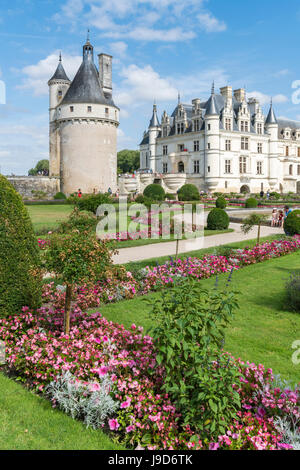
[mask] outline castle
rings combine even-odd
[[[50,119],[49,137],[50,141],[50,179],[55,178],[59,180],[60,191],[68,195],[80,189],[83,193],[106,192],[110,187],[113,192],[117,190],[117,130],[119,123],[119,109],[114,103],[112,97],[112,56],[105,54],[99,54],[99,72],[94,63],[94,50],[88,38],[83,47],[83,61],[73,81],[70,81],[63,67],[61,56],[56,71],[48,83],[50,103],[49,111]]]
[[[154,182],[162,184],[168,192],[174,192],[186,183],[195,184],[200,190],[212,192],[248,192],[257,193],[261,191],[300,192],[300,122],[290,120],[276,119],[272,103],[266,118],[263,114],[259,102],[253,98],[247,100],[245,89],[238,89],[233,92],[232,87],[226,86],[220,89],[220,94],[216,94],[213,84],[211,95],[208,100],[194,99],[191,104],[182,104],[179,96],[177,105],[170,117],[165,110],[160,123],[157,114],[157,106],[153,105],[153,116],[140,144],[140,173],[136,180],[137,189],[141,191],[145,185]]]

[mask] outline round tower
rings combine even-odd
[[[117,188],[117,130],[119,123],[119,109],[115,105],[112,99],[112,95],[104,92],[101,86],[103,74],[105,74],[105,84],[107,89],[110,85],[107,78],[111,76],[111,71],[107,70],[109,64],[105,63],[105,70],[100,66],[99,73],[94,63],[94,50],[88,38],[83,48],[83,61],[74,79],[56,110],[56,122],[59,130],[60,142],[60,167],[61,189],[65,194],[70,194],[80,189],[83,193],[106,192],[110,188],[114,193]]]
[[[49,175],[52,177],[60,177],[60,142],[59,129],[56,120],[56,112],[58,107],[70,86],[71,82],[66,74],[66,73],[62,64],[62,58],[60,53],[59,59],[59,63],[55,72],[51,79],[48,81],[49,91],[49,145],[50,145],[49,152]]]
[[[156,140],[160,131],[160,125],[157,114],[157,107],[155,103],[153,106],[153,112],[152,117],[149,124],[149,140],[150,162],[150,167],[153,171],[154,172],[157,170],[156,165]]]
[[[272,100],[271,102],[270,109],[265,123],[266,129],[270,136],[269,141],[269,184],[272,190],[276,185],[278,186],[279,167],[279,163],[278,156],[279,158],[278,145],[278,125],[276,117],[273,109]]]
[[[211,96],[207,103],[205,117],[204,116],[205,124],[205,182],[208,189],[211,193],[215,190],[218,184],[220,175],[219,172],[220,146],[220,121],[214,89],[214,85],[213,84]]]

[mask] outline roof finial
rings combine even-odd
[[[271,97],[270,104],[271,108],[273,105],[273,98]]]
[[[90,29],[88,29],[87,32],[87,42],[90,42]]]
[[[211,93],[213,96],[215,93],[215,83],[213,80]]]
[[[180,92],[178,92],[178,106],[180,104],[181,100]]]
[[[60,50],[59,58],[59,62],[62,62],[62,54]]]

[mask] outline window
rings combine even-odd
[[[178,146],[178,150],[179,152],[183,152],[184,150],[184,144],[179,144]]]
[[[179,162],[178,165],[178,173],[184,173],[185,169],[184,168],[184,164],[183,162]]]
[[[293,175],[293,165],[290,165],[289,168],[289,175]]]
[[[163,137],[167,137],[168,133],[168,129],[167,126],[164,126],[163,129]]]
[[[167,145],[163,145],[163,155],[168,155],[168,146]]]
[[[194,123],[194,130],[195,132],[200,131],[200,120],[195,120]]]
[[[230,174],[231,172],[231,160],[225,160],[225,172],[226,174]]]
[[[262,175],[263,173],[262,161],[258,161],[257,164],[257,175]]]
[[[184,132],[184,123],[178,123],[177,126],[177,134],[183,134]]]
[[[211,147],[209,142],[207,145],[208,150],[210,150]]]
[[[247,172],[247,158],[245,157],[240,157],[239,159],[240,173],[243,174]]]
[[[297,168],[297,173],[299,177],[300,174],[300,165],[298,165]]]
[[[242,137],[241,140],[241,149],[244,150],[248,150],[249,148],[249,138]]]
[[[227,151],[231,151],[231,140],[226,140],[225,143],[225,150]]]
[[[70,106],[70,112],[74,112],[74,106]]]
[[[262,125],[263,124],[259,123],[257,125],[257,133],[260,135],[262,135]]]
[[[108,115],[109,115],[109,108],[105,108],[105,114]]]
[[[92,112],[92,106],[88,106],[87,109],[88,112]]]
[[[210,172],[210,166],[208,166],[207,171],[209,174]]]
[[[289,148],[287,145],[285,148],[285,156],[289,156]]]
[[[199,174],[200,172],[200,164],[199,160],[195,160],[194,163],[194,173]]]
[[[207,126],[207,130],[210,131],[211,129],[211,124],[208,124]]]
[[[249,125],[248,121],[241,121],[241,132],[249,132]]]
[[[149,159],[148,152],[146,152],[146,168],[150,167],[149,166]]]
[[[263,152],[263,147],[262,143],[258,143],[257,148],[257,153],[262,154]]]
[[[199,141],[194,141],[194,152],[199,152]]]
[[[167,173],[168,171],[168,163],[163,163],[163,173]]]
[[[226,130],[231,131],[231,120],[230,118],[226,118],[225,121],[225,128]]]
[[[60,100],[62,97],[62,92],[60,89],[58,92],[58,99]]]
[[[300,147],[298,147],[297,152],[298,157],[300,157]]]

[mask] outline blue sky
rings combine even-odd
[[[81,61],[82,46],[85,41],[87,28],[91,28],[91,39],[96,53],[105,52],[114,55],[113,72],[114,98],[121,111],[118,147],[135,149],[148,125],[154,99],[157,103],[160,115],[165,108],[169,113],[175,108],[179,90],[184,103],[198,97],[204,100],[209,94],[213,79],[217,88],[229,84],[236,88],[245,86],[249,96],[258,96],[266,112],[272,95],[277,116],[300,120],[300,106],[297,102],[297,91],[300,87],[300,55],[299,51],[300,5],[297,0],[255,0],[240,2],[236,0],[46,0],[1,0],[0,13],[0,78],[6,85],[6,105],[0,104],[0,171],[5,174],[25,174],[40,158],[48,158],[48,91],[47,82],[57,66],[59,50],[63,55],[63,63],[67,73],[72,79]]]

